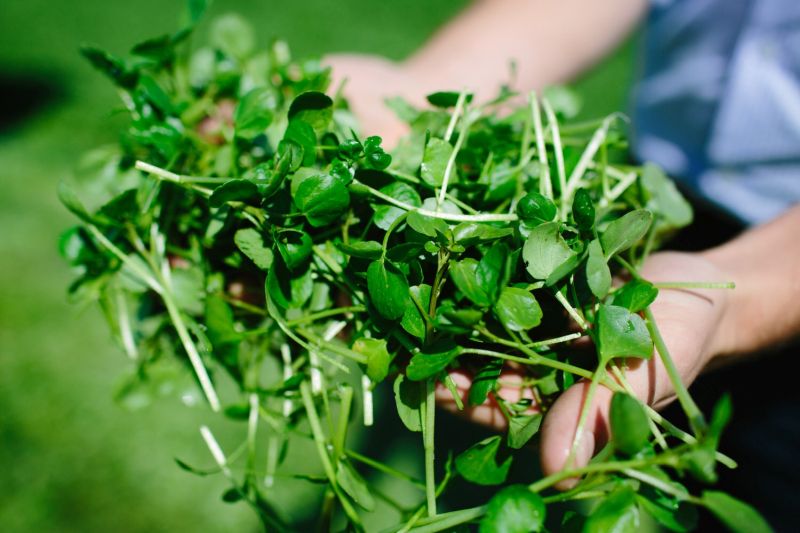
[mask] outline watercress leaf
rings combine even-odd
[[[381,192],[395,199],[413,206],[417,207],[421,206],[421,199],[417,191],[411,186],[402,182],[394,182],[380,189]],[[375,225],[384,230],[388,230],[391,225],[394,221],[405,213],[405,210],[396,206],[390,204],[380,203],[373,206],[375,212],[373,216],[373,221]]]
[[[595,211],[594,202],[589,192],[585,189],[577,189],[573,200],[572,211],[573,218],[578,229],[582,231],[590,231],[593,227],[595,223]]]
[[[58,185],[57,193],[60,201],[70,212],[84,222],[91,225],[96,223],[93,217],[87,210],[72,187],[64,181],[60,181]]]
[[[367,282],[370,298],[377,311],[385,318],[389,320],[398,320],[404,315],[406,307],[409,303],[409,286],[405,274],[389,261],[372,261],[367,270]]]
[[[135,217],[139,215],[140,207],[137,198],[137,189],[128,189],[113,198],[99,209],[97,215],[108,219],[118,223],[123,223],[127,221],[132,221]]]
[[[544,502],[538,494],[532,492],[526,487],[522,485],[511,485],[498,492],[488,503],[485,514],[480,523],[479,533],[523,533],[538,532],[543,530],[546,513],[546,507]]]
[[[540,413],[525,415],[519,415],[512,417],[509,421],[507,443],[510,448],[517,449],[521,448],[538,432],[543,418]]]
[[[534,279],[545,280],[560,266],[577,255],[568,245],[559,232],[560,226],[559,222],[548,222],[538,226],[531,231],[524,245],[522,255],[529,273]]]
[[[297,96],[292,102],[288,111],[288,117],[290,121],[294,119],[299,119],[311,125],[316,133],[320,133],[326,130],[333,116],[333,100],[322,92],[312,91],[307,91]]]
[[[581,255],[575,254],[568,259],[551,272],[549,276],[545,279],[545,284],[547,287],[551,287],[575,271],[581,263]]]
[[[490,359],[484,365],[473,377],[468,398],[470,405],[476,406],[483,404],[486,400],[489,392],[494,390],[503,367],[503,361],[499,359]]]
[[[420,382],[411,381],[400,373],[395,380],[393,385],[396,407],[400,418],[406,428],[413,432],[418,432],[422,431],[421,411],[420,407],[422,399],[425,392],[425,384]]]
[[[436,237],[440,234],[445,233],[450,230],[448,224],[443,220],[439,218],[435,218],[422,215],[417,211],[413,211],[409,213],[406,221],[413,230],[423,235],[431,237]]]
[[[454,148],[447,142],[439,138],[433,137],[428,140],[424,153],[420,171],[420,175],[423,181],[434,187],[441,187],[443,182],[445,170],[449,159]],[[455,182],[455,169],[453,169],[450,179],[450,183]]]
[[[263,199],[269,198],[278,191],[284,180],[285,174],[272,170],[268,163],[262,163],[248,170],[243,174],[242,178],[251,182],[256,186],[259,196]]]
[[[339,180],[327,174],[317,174],[304,179],[298,184],[294,199],[295,204],[300,211],[304,213],[310,225],[314,227],[321,227],[331,223],[337,219],[346,211],[350,204],[350,196],[347,187]]]
[[[533,191],[527,194],[518,201],[516,208],[516,213],[521,221],[531,228],[550,221],[554,220],[557,212],[557,208],[551,199],[537,192]]]
[[[702,495],[702,503],[708,509],[728,528],[735,533],[770,533],[774,531],[758,511],[749,505],[725,493],[716,491],[704,491]]]
[[[474,259],[469,258],[451,263],[450,272],[450,277],[456,286],[467,298],[480,307],[487,307],[491,305],[491,300],[481,283],[477,274],[479,263]]]
[[[427,333],[426,326],[426,321],[421,312],[420,307],[425,311],[426,315],[430,304],[431,292],[431,286],[425,284],[410,287],[410,301],[407,305],[401,321],[401,326],[410,334],[420,339],[424,339]]]
[[[273,115],[272,109],[275,107],[275,97],[269,89],[262,87],[258,87],[251,90],[241,98],[234,112],[235,136],[245,139],[250,139],[264,132],[272,121]]]
[[[586,276],[588,285],[591,291],[596,297],[601,299],[605,297],[610,289],[612,281],[611,273],[599,241],[595,239],[590,242],[588,249],[588,255],[586,263]]]
[[[138,79],[138,71],[128,66],[125,61],[93,46],[83,45],[80,49],[80,53],[91,63],[93,67],[100,71],[107,76],[117,85],[125,89],[133,89]]]
[[[287,229],[276,233],[276,245],[286,265],[289,270],[294,270],[298,267],[305,264],[311,255],[312,249],[312,241],[310,236],[304,231],[292,229]]]
[[[612,304],[627,308],[630,312],[637,313],[642,311],[655,301],[658,294],[658,289],[651,283],[647,281],[638,279],[633,279],[624,285],[613,294]]]
[[[298,146],[302,148],[302,164],[307,167],[312,166],[316,159],[316,148],[317,138],[315,133],[313,127],[303,120],[296,119],[290,121],[285,131],[283,141],[292,141]]]
[[[617,392],[612,398],[610,410],[610,419],[613,444],[618,451],[626,455],[633,456],[645,447],[649,442],[650,430],[646,413],[638,400],[627,394]]]
[[[157,81],[150,76],[144,75],[139,76],[138,89],[155,108],[168,115],[173,113],[174,107],[171,98],[158,83]]]
[[[174,457],[174,460],[178,467],[183,470],[202,477],[214,474],[219,471],[216,469],[200,469],[192,466],[180,459]]]
[[[475,273],[478,282],[488,297],[490,304],[494,303],[497,299],[501,289],[507,281],[507,274],[506,264],[509,254],[508,246],[501,242],[493,244],[484,255],[478,264]]]
[[[214,190],[209,198],[209,206],[217,208],[230,201],[251,202],[255,200],[259,195],[257,186],[252,182],[246,179],[234,179],[225,182]]]
[[[461,348],[449,339],[443,339],[432,344],[413,356],[406,370],[406,374],[408,378],[414,381],[420,381],[436,375],[445,369],[452,361],[456,359],[461,352]]]
[[[692,207],[678,190],[674,182],[668,178],[662,169],[653,163],[646,163],[642,170],[641,184],[651,197],[647,203],[647,208],[658,214],[658,220],[671,228],[679,228],[687,226],[692,222],[693,216]]]
[[[645,236],[653,220],[653,216],[650,211],[643,209],[636,209],[609,223],[599,238],[607,259],[615,255],[630,248]]]
[[[602,304],[598,312],[597,324],[598,334],[598,348],[601,360],[604,364],[616,357],[629,357],[650,358],[653,350],[653,343],[644,321],[639,315],[632,313],[625,308],[614,305]]]
[[[384,380],[388,374],[391,357],[387,349],[387,342],[382,339],[378,339],[362,337],[356,340],[353,344],[352,348],[355,352],[363,354],[367,357],[367,376],[371,379],[373,383],[378,383]]]
[[[697,523],[697,512],[695,507],[685,502],[680,502],[673,506],[666,506],[642,494],[636,494],[637,501],[642,508],[661,525],[671,531],[682,533],[695,530]]]
[[[366,482],[350,463],[347,459],[337,461],[336,482],[341,488],[346,493],[359,505],[366,510],[371,512],[375,507],[375,500]]]
[[[437,310],[437,315],[440,315],[445,318],[452,324],[468,328],[478,323],[484,315],[480,310],[468,308],[456,308],[452,305],[448,306],[442,305]]]
[[[591,512],[584,526],[584,533],[606,533],[610,532],[619,533],[637,533],[640,529],[640,517],[634,491],[630,488],[623,486],[610,494]]]
[[[272,300],[279,308],[286,309],[291,307],[300,308],[310,298],[313,290],[313,281],[312,272],[310,268],[293,272],[289,270],[281,255],[277,253],[274,257],[272,266],[268,272],[266,283],[267,292]]]
[[[234,236],[234,242],[241,252],[251,260],[262,270],[267,270],[271,267],[273,260],[273,254],[272,250],[264,245],[263,238],[259,232],[253,228],[245,228],[237,231]]]
[[[490,242],[507,236],[513,234],[513,228],[499,228],[486,224],[471,222],[463,222],[453,228],[453,236],[455,242],[465,247],[471,246],[482,243]]]
[[[525,331],[540,325],[543,314],[541,308],[532,293],[528,290],[514,287],[504,287],[501,292],[498,300],[494,307],[495,313],[502,324],[513,331]]]
[[[278,143],[277,157],[274,164],[275,172],[282,177],[291,172],[297,171],[304,162],[305,154],[305,149],[299,143],[289,139],[284,138]]]
[[[448,108],[456,105],[460,94],[459,92],[447,91],[441,91],[427,95],[426,98],[431,105],[442,108]],[[468,93],[465,100],[467,104],[472,101],[473,95]]]
[[[567,119],[574,118],[580,111],[582,107],[581,97],[575,90],[564,86],[557,85],[548,87],[544,91],[544,96],[551,105],[556,114]]]
[[[211,41],[214,47],[230,57],[238,59],[243,59],[251,53],[255,45],[255,38],[252,26],[242,17],[236,14],[230,13],[217,18],[212,26],[210,36]]]
[[[471,482],[481,485],[497,485],[505,481],[512,462],[512,456],[500,452],[501,437],[497,435],[483,440],[477,443],[457,456],[455,460],[456,469],[463,478]]]
[[[348,243],[337,243],[337,246],[346,254],[353,257],[374,260],[380,258],[383,248],[381,243],[376,241],[351,241]]]

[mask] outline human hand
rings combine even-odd
[[[730,334],[727,330],[726,312],[729,298],[728,291],[716,289],[662,289],[650,308],[684,384],[690,384],[715,355],[728,351]],[[583,403],[589,388],[589,381],[580,381],[565,391],[546,413],[541,434],[541,465],[546,475],[563,470],[567,465]],[[643,278],[653,282],[697,281],[702,282],[725,281],[723,272],[704,256],[697,254],[667,252],[651,255],[640,272]],[[630,359],[625,370],[626,379],[638,398],[657,409],[665,406],[675,398],[675,392],[659,354],[655,353],[650,360]],[[612,390],[600,385],[595,393],[584,430],[570,468],[579,468],[586,465],[594,454],[602,448],[609,436],[609,412]],[[496,403],[489,402],[466,410],[464,414],[474,421],[492,426],[500,430],[505,429],[506,420]],[[521,398],[533,398],[531,390],[514,386],[522,377],[510,369],[499,380],[505,384],[496,394],[513,403]],[[465,402],[471,382],[465,373],[453,373],[453,378]],[[455,403],[448,389],[441,387],[436,391],[441,405],[448,410],[456,411]],[[561,489],[570,488],[577,480],[569,479],[555,485]],[[535,412],[539,408],[534,405],[530,408]],[[625,361],[617,361],[623,367]]]
[[[323,64],[332,67],[333,85],[334,91],[344,81],[344,94],[363,129],[362,135],[379,135],[383,140],[383,145],[391,149],[407,131],[407,127],[385,104],[386,99],[395,96],[411,97],[420,91],[419,84],[415,82],[412,74],[401,64],[379,56],[354,54],[337,54],[324,57]]]

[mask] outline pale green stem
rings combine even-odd
[[[706,423],[704,417],[689,393],[671,356],[658,328],[654,317],[649,306],[644,312],[648,329],[655,345],[655,347],[660,356],[680,403],[684,410],[695,434],[700,434],[706,429]]]
[[[536,140],[537,152],[538,160],[540,164],[540,194],[553,199],[553,193],[549,167],[544,136],[539,103],[537,94],[533,91],[529,95],[529,99]]]
[[[568,198],[565,193],[567,187],[566,183],[565,168],[558,122],[549,101],[543,97],[542,104],[552,135],[552,140],[556,161],[556,165],[561,193],[561,220],[566,222],[569,207]]]
[[[582,330],[588,330],[588,324],[585,320],[572,305],[568,302],[566,298],[560,291],[556,290],[554,293],[556,298]]]
[[[434,435],[435,425],[435,379],[429,379],[426,383],[426,392],[423,405],[424,405],[423,441],[425,460],[425,475],[427,506],[428,516],[432,517],[437,515],[436,502],[435,457]]]

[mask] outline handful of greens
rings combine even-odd
[[[576,104],[568,91],[558,89],[513,108],[514,93],[505,87],[494,101],[474,106],[468,93],[443,92],[429,95],[430,109],[417,109],[399,100],[391,103],[412,131],[391,156],[376,137],[360,138],[344,100],[327,94],[330,72],[315,62],[294,62],[280,41],[264,52],[254,52],[252,31],[234,16],[216,21],[210,45],[192,50],[189,41],[203,2],[190,2],[192,23],[180,32],[139,43],[128,60],[88,47],[82,53],[115,83],[131,120],[118,149],[105,154],[90,186],[98,205],[87,208],[67,185],[60,188],[61,200],[82,222],[62,235],[61,252],[80,273],[69,292],[76,298],[100,301],[114,335],[137,368],[136,376],[120,392],[121,400],[137,405],[147,393],[187,375],[194,377],[180,392],[206,402],[212,412],[244,421],[242,453],[225,454],[206,425],[200,429],[218,468],[232,483],[224,499],[249,503],[269,530],[292,530],[297,518],[285,516],[269,502],[290,439],[314,439],[324,479],[305,477],[325,487],[319,523],[359,531],[377,496],[363,476],[364,467],[409,480],[410,476],[346,447],[354,404],[361,403],[364,426],[373,424],[372,391],[392,387],[400,423],[422,436],[426,475],[417,508],[397,507],[401,522],[391,530],[438,531],[478,522],[482,531],[541,531],[549,503],[595,496],[603,497],[588,517],[573,515],[586,531],[635,531],[643,511],[674,531],[691,529],[696,505],[707,507],[735,530],[768,528],[753,509],[719,492],[692,495],[679,481],[686,475],[713,483],[716,462],[733,463],[715,450],[731,406],[723,401],[707,424],[674,371],[671,376],[693,428],[689,435],[626,393],[622,359],[660,357],[674,369],[648,308],[658,288],[637,276],[636,268],[669,233],[691,221],[691,209],[659,168],[617,163],[627,144],[618,116],[570,125]],[[561,391],[582,377],[613,388],[612,441],[591,466],[500,489],[486,505],[437,515],[437,499],[456,475],[479,485],[504,485],[516,452],[535,440],[541,419]],[[462,405],[448,371],[457,367],[473,374],[469,405],[497,402],[508,422],[508,434],[479,441],[446,464],[441,478],[434,462],[448,455],[435,445],[434,385],[441,381]],[[526,376],[520,383],[536,400],[509,401],[498,394],[498,377],[509,366]],[[586,476],[571,492],[547,495],[560,478]],[[591,358],[573,345],[584,337],[594,342]],[[633,280],[613,289],[612,275],[625,270]]]

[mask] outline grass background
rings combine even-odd
[[[124,2],[117,0],[4,0],[0,21],[0,277],[0,529],[11,532],[48,531],[70,532],[257,531],[257,524],[247,507],[223,504],[219,497],[226,485],[220,478],[196,478],[174,466],[174,455],[202,465],[210,462],[197,430],[206,413],[166,399],[142,411],[130,412],[112,402],[113,391],[130,366],[107,334],[97,308],[83,309],[68,304],[65,294],[71,275],[55,251],[59,232],[75,222],[56,200],[55,189],[59,179],[70,177],[82,153],[102,143],[114,142],[122,121],[111,112],[118,104],[111,86],[78,56],[77,47],[86,41],[122,54],[136,41],[173,30],[184,4],[177,0]],[[337,51],[372,52],[400,59],[414,50],[437,28],[466,4],[463,0],[328,1],[218,0],[211,9],[212,15],[236,10],[253,22],[262,44],[275,36],[287,39],[297,57]],[[583,115],[595,116],[624,108],[626,91],[634,68],[630,42],[576,84],[586,103]],[[287,495],[295,506],[315,504],[293,493]]]

